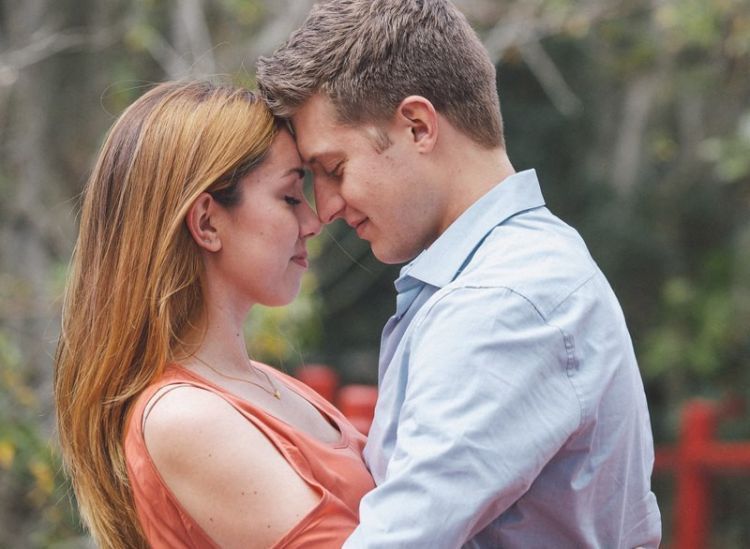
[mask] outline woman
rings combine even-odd
[[[148,92],[127,109],[112,128],[85,190],[80,229],[64,306],[62,334],[57,351],[55,391],[62,452],[85,521],[101,547],[228,547],[339,546],[356,525],[359,498],[374,485],[360,457],[364,439],[334,408],[298,382],[248,358],[242,324],[252,305],[282,306],[294,298],[307,265],[306,240],[320,231],[320,222],[303,197],[301,162],[291,135],[249,91],[204,82],[162,84]]]

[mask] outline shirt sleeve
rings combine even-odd
[[[581,423],[583,407],[570,378],[576,363],[571,344],[560,329],[547,323],[535,307],[521,295],[504,288],[458,288],[444,291],[425,311],[420,311],[406,335],[409,355],[408,379],[398,421],[397,442],[383,482],[363,498],[360,508],[360,524],[344,546],[348,548],[460,547],[523,496],[539,473]]]

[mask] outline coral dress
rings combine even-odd
[[[212,382],[177,365],[170,365],[163,376],[139,396],[130,414],[125,431],[125,451],[128,474],[141,527],[150,545],[155,548],[204,549],[218,546],[179,503],[159,474],[147,450],[143,433],[144,413],[153,396],[164,387],[189,385],[210,391],[222,397],[269,439],[292,467],[321,497],[317,505],[297,524],[274,544],[273,548],[293,547],[326,548],[340,547],[357,525],[359,502],[363,495],[374,487],[373,481],[361,457],[366,438],[334,407],[304,384],[267,366],[260,365],[269,376],[274,376],[307,400],[339,429],[341,436],[336,443],[324,443],[294,428],[247,401],[235,396]]]

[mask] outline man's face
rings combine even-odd
[[[429,178],[425,176],[425,161],[416,150],[412,135],[408,128],[394,123],[381,129],[388,137],[391,143],[385,150],[377,146],[378,129],[371,125],[352,127],[337,123],[333,105],[325,96],[318,94],[307,101],[292,118],[299,150],[304,163],[312,170],[318,215],[325,224],[341,217],[355,229],[359,237],[369,241],[374,255],[384,263],[400,263],[412,259],[436,239],[439,232],[439,218],[438,197],[429,184]]]

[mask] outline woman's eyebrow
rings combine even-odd
[[[284,176],[290,175],[295,173],[298,177],[303,178],[305,173],[303,168],[301,167],[294,167],[285,172]]]

